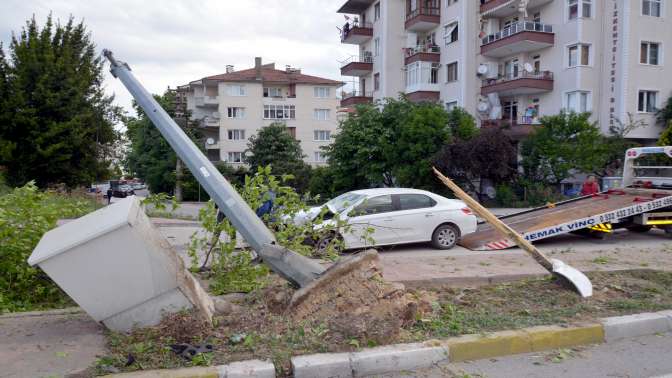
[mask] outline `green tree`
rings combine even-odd
[[[274,122],[268,126],[264,127],[255,135],[249,138],[245,161],[250,167],[253,172],[259,167],[263,167],[271,165],[273,172],[279,175],[290,174],[296,175],[300,170],[305,169],[304,155],[300,146],[300,142],[291,135],[286,125],[280,122]]]
[[[326,148],[334,178],[334,186],[335,190],[363,188],[374,186],[407,186],[419,188],[430,188],[436,185],[431,172],[431,159],[450,138],[450,130],[447,126],[449,116],[440,105],[432,103],[412,103],[403,97],[399,99],[388,99],[377,105],[359,105],[355,113],[351,115],[339,125],[339,131],[333,144]]]
[[[657,144],[660,146],[671,146],[672,144],[672,120],[667,124],[667,128],[662,132]]]
[[[660,109],[657,112],[656,117],[657,115],[657,120],[660,124],[665,125],[669,125],[672,120],[672,96],[670,96],[666,101],[664,106]]]
[[[594,172],[606,166],[611,147],[604,143],[604,139],[597,125],[589,121],[590,113],[561,112],[557,115],[542,117],[540,127],[527,139],[523,142],[521,151],[523,167],[527,180],[549,184],[558,184],[563,180],[570,177],[572,169],[584,172]]]
[[[13,35],[9,49],[9,61],[2,52],[0,59],[0,164],[6,166],[8,183],[16,187],[34,179],[42,187],[55,183],[64,183],[70,186],[88,183],[107,174],[110,167],[109,150],[118,136],[113,127],[121,113],[120,108],[112,105],[113,97],[104,95],[103,84],[103,61],[95,51],[95,46],[83,22],[75,23],[72,17],[64,24],[54,23],[50,15],[41,29],[34,18],[30,19],[18,35]]]
[[[134,107],[137,117],[129,117],[125,118],[126,136],[129,141],[129,150],[124,162],[126,170],[131,176],[140,178],[147,184],[151,192],[158,193],[173,193],[176,180],[176,155],[174,151],[142,109],[135,102]],[[188,170],[184,169],[182,178],[183,198],[192,200],[198,198],[199,185],[193,176]],[[167,90],[162,96],[155,95],[154,97],[162,108],[173,118],[175,111],[174,91]],[[201,136],[197,129],[189,123],[182,129],[194,142],[198,142]]]
[[[475,121],[474,117],[461,107],[454,107],[448,114],[448,126],[454,139],[468,140],[478,135],[479,131]]]
[[[497,128],[485,128],[465,141],[459,139],[452,143],[446,144],[436,156],[434,163],[439,169],[469,191],[476,193],[481,201],[485,190],[484,179],[491,179],[495,185],[510,181],[516,174],[516,164],[517,152],[512,140]],[[481,183],[477,187],[476,182]]]

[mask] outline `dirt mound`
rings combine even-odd
[[[326,324],[328,328],[341,334],[347,338],[364,338],[381,343],[394,339],[403,327],[414,321],[419,308],[418,299],[405,291],[404,285],[385,282],[377,265],[378,255],[375,250],[369,250],[341,261],[330,268],[318,279],[295,293],[286,311],[287,316],[296,322],[320,323]]]

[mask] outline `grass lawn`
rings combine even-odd
[[[275,286],[240,297],[241,310],[229,316],[217,317],[215,327],[204,324],[189,313],[180,313],[169,317],[159,326],[135,331],[130,334],[108,333],[109,355],[99,359],[95,368],[98,374],[108,373],[111,368],[125,371],[219,364],[254,358],[274,360],[279,376],[289,375],[291,356],[312,353],[350,351],[377,345],[370,340],[350,337],[330,328],[327,324],[319,325],[291,324],[268,298],[276,298],[278,292],[290,292],[279,279]],[[672,309],[672,273],[643,270],[615,272],[597,272],[588,274],[594,285],[594,296],[585,300],[553,279],[539,279],[475,288],[433,290],[430,296],[436,299],[432,305],[433,311],[423,315],[392,342],[397,343],[409,342],[475,333],[483,333],[548,324],[571,324],[575,322],[595,320],[604,317],[668,309]],[[214,345],[215,352],[202,354],[189,361],[175,354],[169,346],[173,343],[205,343]]]

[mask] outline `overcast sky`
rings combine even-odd
[[[287,65],[302,68],[304,73],[349,82],[352,78],[340,77],[340,61],[357,52],[356,46],[342,45],[336,27],[343,25],[344,17],[335,12],[345,0],[162,0],[158,1],[122,0],[0,0],[0,39],[7,49],[13,31],[17,34],[33,13],[41,26],[50,12],[64,23],[71,14],[78,20],[84,20],[100,53],[103,48],[111,49],[117,58],[128,62],[136,76],[152,93],[162,93],[168,86],[173,87],[206,76],[224,72],[227,64],[233,64],[236,70],[253,67],[255,56],[262,56],[264,63],[275,62],[278,69]],[[131,97],[119,81],[114,79],[106,69],[106,90],[115,94],[117,103],[130,111]]]

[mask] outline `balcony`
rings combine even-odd
[[[418,46],[414,48],[410,48],[406,49],[405,60],[406,65],[416,62],[425,62],[440,63],[440,50],[439,46],[435,45],[431,45],[429,46]]]
[[[220,146],[219,141],[217,141],[212,138],[208,138],[208,141],[206,141],[205,146],[206,150],[216,150],[220,149]]]
[[[554,84],[553,73],[549,71],[534,72],[530,73],[524,71],[519,72],[515,75],[507,75],[498,79],[487,79],[482,81],[481,94],[485,95],[496,92],[501,96],[529,95],[548,92],[553,90]]]
[[[339,13],[352,14],[360,14],[367,10],[370,6],[374,4],[377,0],[347,0],[341,7],[337,12]]]
[[[341,75],[346,76],[351,76],[360,77],[368,75],[373,71],[373,58],[371,52],[365,52],[360,56],[352,56],[343,62],[342,63],[341,71]]]
[[[537,120],[533,120],[529,117],[520,117],[516,120],[507,119],[493,120],[489,120],[483,121],[482,126],[484,128],[493,128],[491,127],[501,128],[503,133],[514,140],[518,140],[525,139],[537,130],[541,125]]]
[[[484,37],[481,41],[481,54],[486,57],[499,58],[529,52],[536,51],[554,45],[554,35],[552,26],[541,23],[529,21],[522,21],[513,24],[496,33]]]
[[[440,24],[440,7],[430,7],[424,6],[411,11],[407,11],[405,25],[405,30],[416,32],[425,32],[435,28]],[[424,5],[421,0],[418,5]]]
[[[369,104],[373,102],[373,96],[372,92],[352,91],[354,92],[343,93],[341,101],[341,107],[351,107],[360,104]]]
[[[220,119],[218,118],[210,117],[206,117],[201,120],[200,125],[201,127],[208,128],[219,128],[220,124]]]
[[[415,62],[406,66],[405,79],[405,92],[409,100],[413,102],[431,101],[435,101],[439,100],[440,88],[438,81],[439,67],[439,63],[423,62]]]
[[[367,22],[365,23],[358,22],[358,23],[351,22],[347,22],[344,26],[341,32],[341,42],[345,44],[350,44],[359,45],[370,40],[373,36],[373,25]]]
[[[198,96],[194,98],[195,106],[200,107],[204,107],[208,108],[213,107],[218,107],[219,103],[219,101],[218,96]]]
[[[509,17],[519,13],[518,5],[519,1],[517,0],[481,0],[480,10],[482,17],[500,18]],[[537,8],[554,0],[529,0],[527,8],[528,10]]]
[[[419,90],[412,92],[407,92],[406,96],[409,101],[417,103],[420,102],[436,102],[440,100],[440,92],[438,88],[435,90]]]

